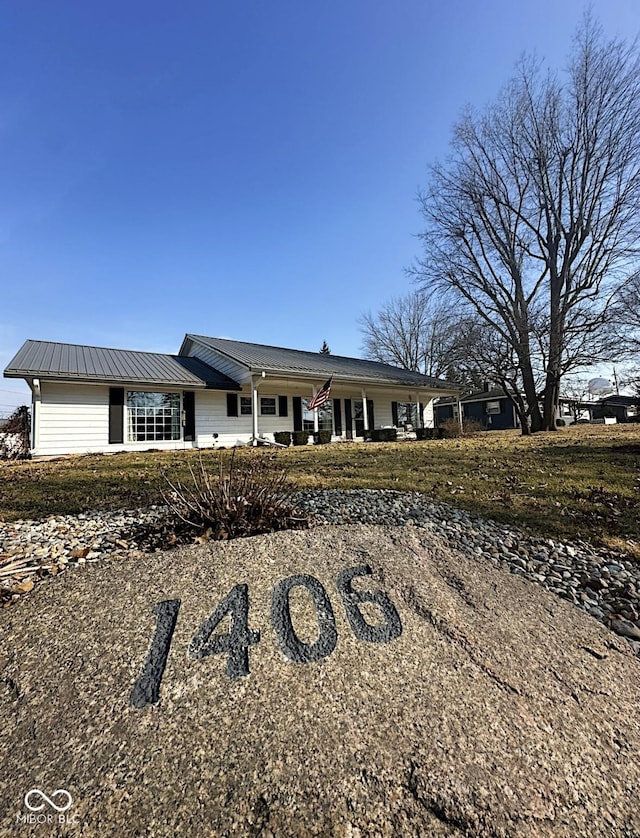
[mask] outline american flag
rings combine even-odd
[[[313,410],[321,407],[330,399],[332,376],[322,387],[307,404],[307,410]]]

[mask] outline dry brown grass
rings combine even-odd
[[[424,492],[427,496],[552,537],[579,538],[635,549],[640,541],[640,425],[569,427],[527,438],[510,431],[483,433],[475,437],[417,442],[346,444],[298,447],[285,450],[241,449],[238,453],[240,463],[260,457],[266,468],[285,469],[290,480],[300,488],[382,488]],[[169,469],[175,476],[188,475],[187,463],[196,452],[150,453],[95,455],[0,465],[0,520],[40,518],[53,513],[75,513],[91,509],[128,508],[159,501],[162,471]],[[221,452],[205,451],[202,456],[216,465]]]

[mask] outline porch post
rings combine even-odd
[[[251,385],[252,389],[252,423],[253,445],[257,446],[257,441],[259,432],[258,423],[258,408],[259,404],[258,397],[258,390],[260,379],[256,379],[256,377],[252,377]]]
[[[314,434],[317,434],[319,431],[319,425],[318,408],[316,407],[313,411],[314,430]],[[312,398],[316,396],[317,389],[314,385],[312,388]]]
[[[463,430],[463,418],[461,401],[459,395],[456,399],[459,426],[461,433]]]
[[[363,413],[364,429],[365,432],[369,430],[368,423],[368,410],[366,393],[363,387],[362,392]]]
[[[420,394],[417,390],[415,394],[416,400],[416,405],[417,421],[419,429],[424,427],[424,418],[423,413],[420,409]]]

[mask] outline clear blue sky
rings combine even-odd
[[[248,0],[187,2],[0,0],[0,370],[27,338],[176,353],[186,331],[318,351],[325,338],[335,354],[360,355],[359,315],[410,289],[403,270],[419,252],[416,192],[426,181],[427,164],[445,156],[452,125],[467,102],[480,107],[495,96],[524,51],[534,51],[553,67],[564,67],[575,28],[586,6],[581,0],[448,0]],[[632,38],[640,31],[639,0],[594,0],[591,9],[608,34]],[[26,385],[0,377],[0,415],[28,396]]]

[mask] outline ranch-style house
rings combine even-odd
[[[3,372],[6,377],[24,378],[32,391],[31,449],[34,456],[138,450],[219,447],[271,441],[277,431],[330,431],[332,441],[363,438],[368,431],[382,427],[413,428],[434,426],[433,400],[442,396],[459,397],[461,390],[448,382],[373,361],[188,334],[176,355],[27,340]],[[330,398],[321,406],[309,411],[308,402],[330,380]]]

